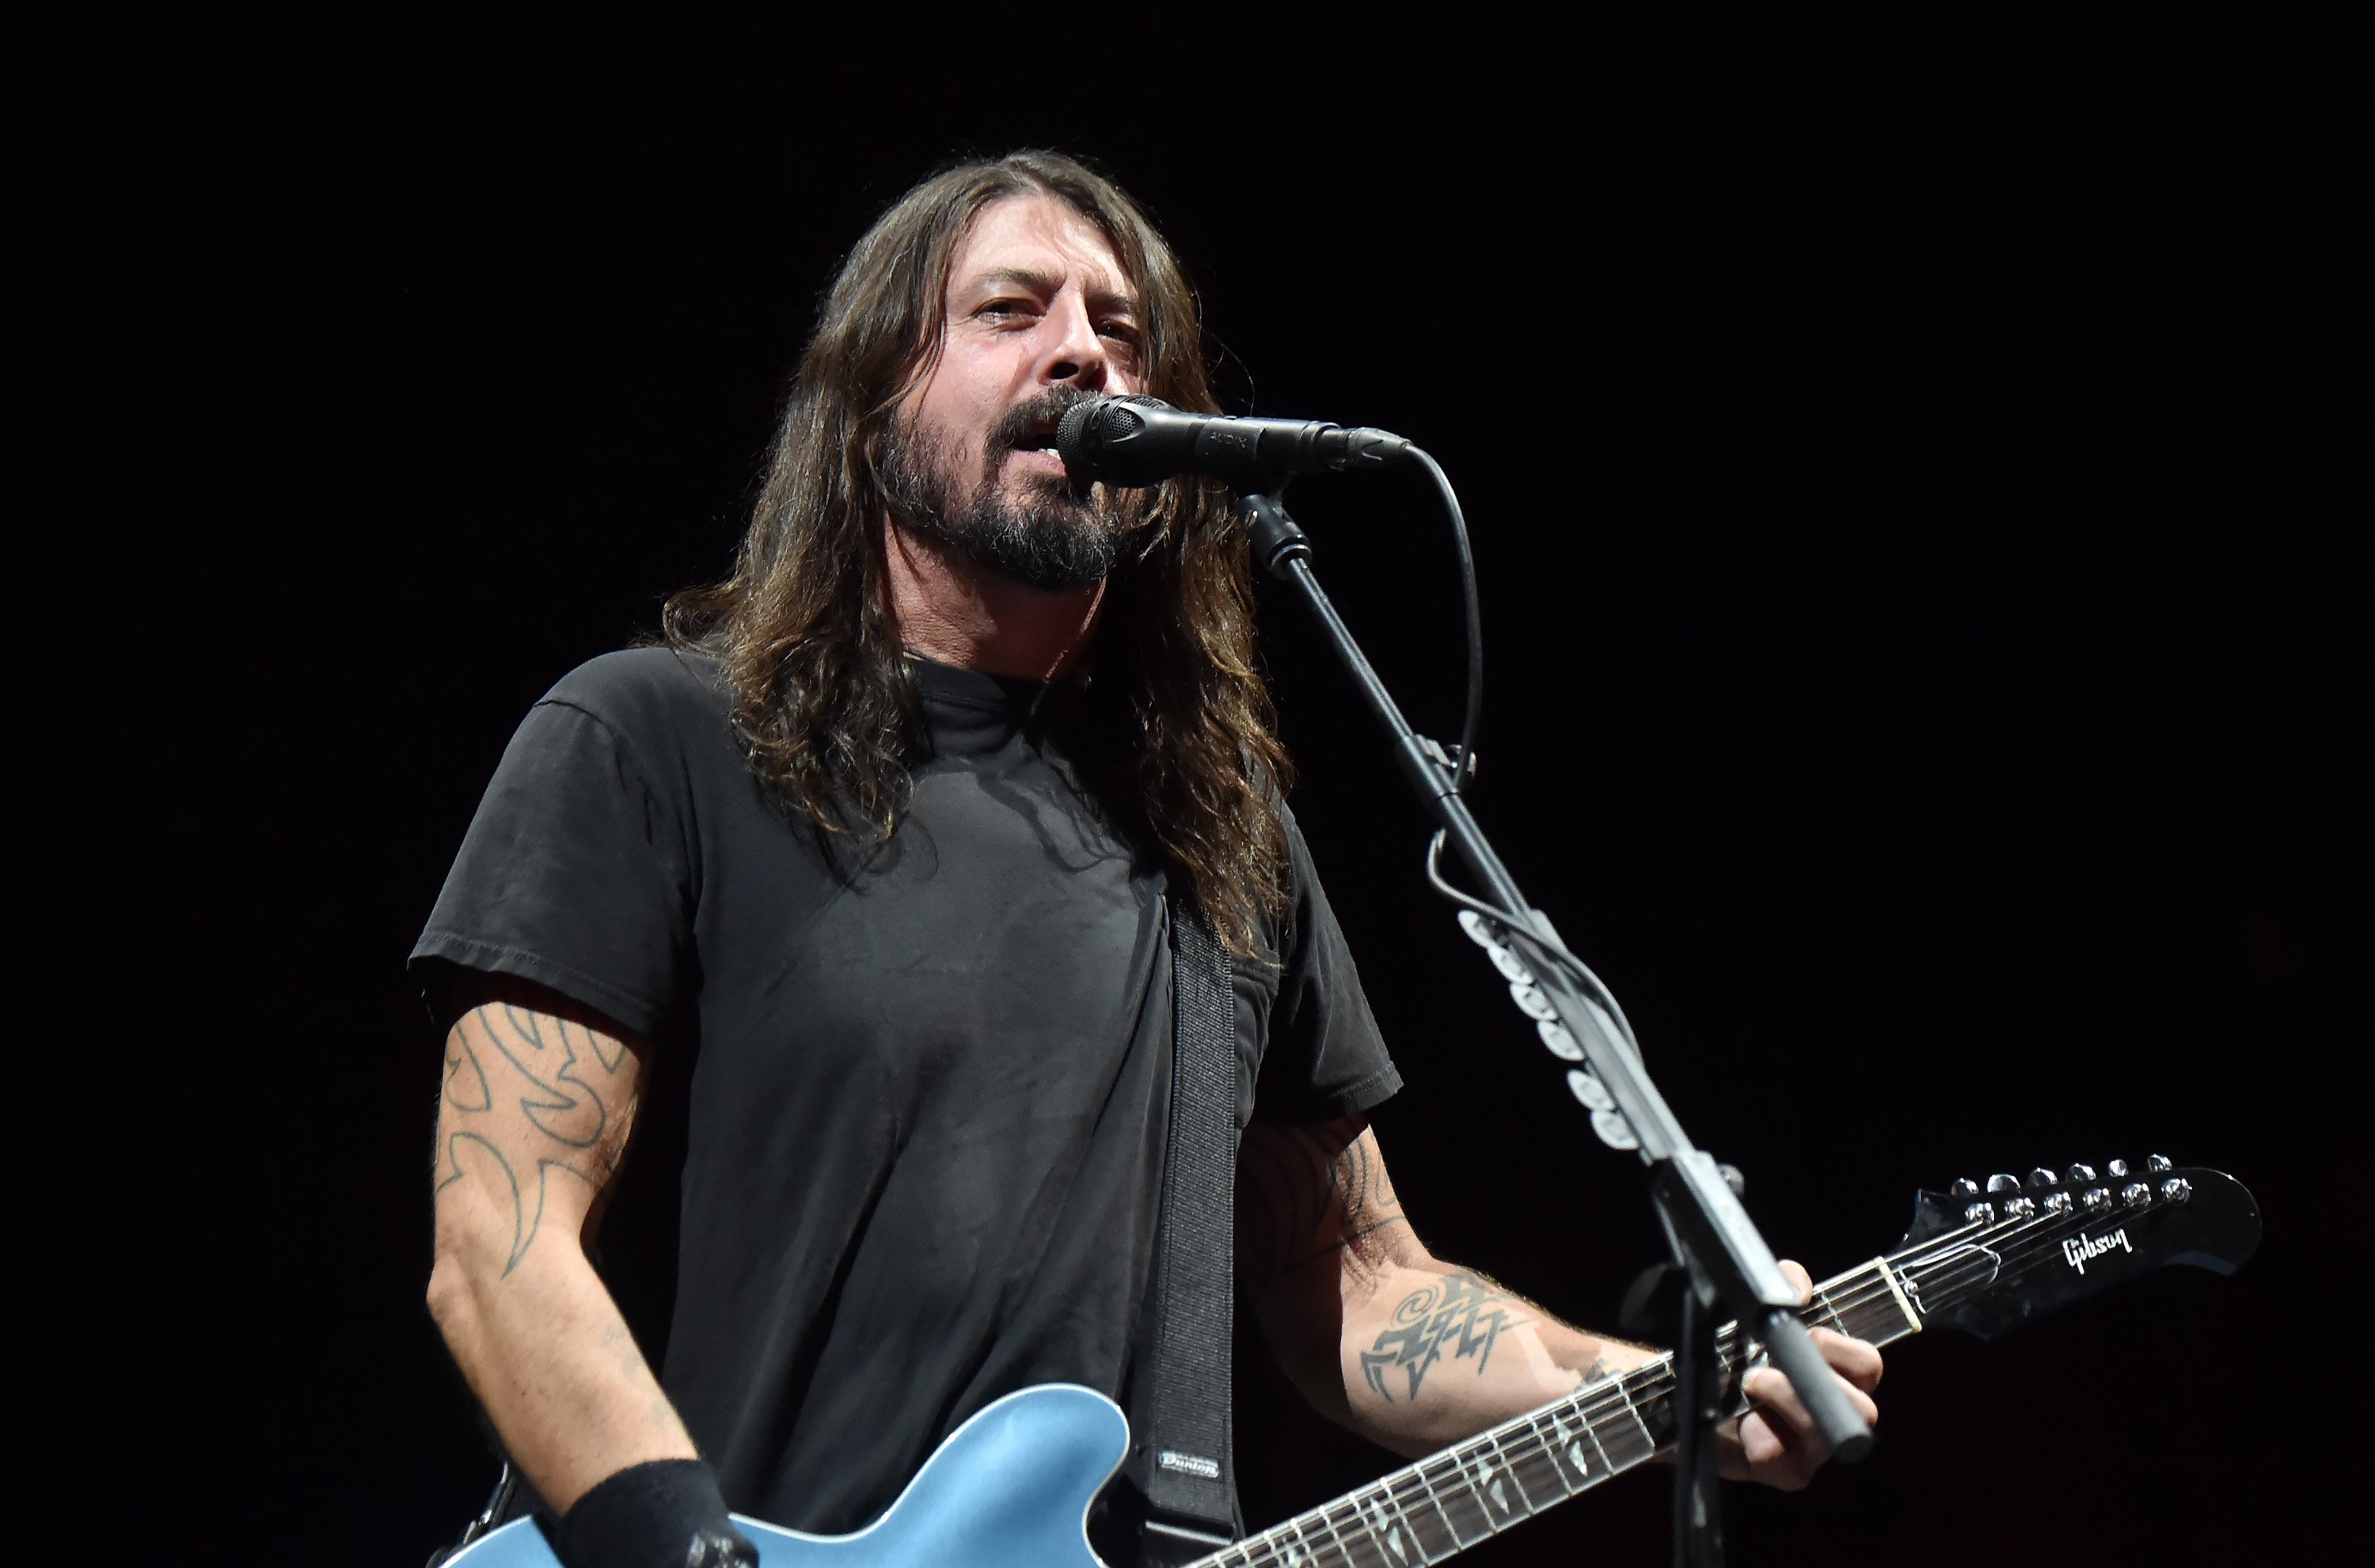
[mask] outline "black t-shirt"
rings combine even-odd
[[[1077,781],[1086,708],[1072,690],[916,662],[928,749],[916,765],[912,805],[889,842],[869,854],[831,853],[762,790],[729,727],[727,694],[713,663],[666,649],[604,655],[572,673],[528,713],[493,779],[413,957],[432,989],[443,963],[526,977],[572,996],[653,1042],[650,1072],[680,1075],[680,1132],[659,1176],[675,1193],[676,1270],[664,1334],[663,1385],[737,1509],[798,1529],[846,1532],[887,1507],[940,1439],[993,1398],[1036,1382],[1076,1381],[1128,1402],[1165,1157],[1173,1033],[1164,878],[1112,829]],[[1400,1085],[1299,835],[1290,824],[1294,902],[1268,940],[1270,963],[1237,962],[1238,1112],[1307,1123],[1377,1105]],[[620,1263],[615,1208],[604,1244]]]

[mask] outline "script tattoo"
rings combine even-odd
[[[1479,1376],[1485,1371],[1494,1344],[1504,1331],[1521,1326],[1527,1319],[1513,1318],[1504,1303],[1513,1299],[1483,1279],[1468,1274],[1451,1274],[1406,1296],[1394,1308],[1389,1320],[1392,1326],[1377,1337],[1371,1350],[1361,1353],[1361,1364],[1369,1387],[1390,1404],[1395,1398],[1388,1385],[1388,1371],[1399,1370],[1407,1376],[1406,1398],[1415,1401],[1426,1373],[1447,1353],[1455,1360],[1475,1359]]]
[[[511,1242],[502,1274],[517,1268],[539,1232],[555,1175],[584,1183],[599,1194],[623,1153],[624,1118],[614,1118],[610,1106],[626,1099],[619,1078],[629,1054],[622,1042],[582,1022],[505,1001],[490,1001],[463,1015],[447,1036],[441,1101],[437,1193],[470,1180],[511,1219]]]

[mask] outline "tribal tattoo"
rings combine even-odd
[[[540,1231],[555,1175],[584,1183],[598,1197],[619,1166],[633,1106],[629,1048],[620,1039],[588,1024],[506,1000],[494,1000],[475,1008],[457,1021],[447,1037],[440,1114],[437,1193],[469,1181],[511,1218],[512,1241],[502,1272],[507,1277],[526,1255]]]
[[[1388,1373],[1399,1371],[1407,1380],[1404,1398],[1415,1401],[1427,1373],[1447,1354],[1456,1361],[1475,1360],[1477,1375],[1483,1373],[1495,1342],[1503,1332],[1523,1326],[1529,1320],[1512,1316],[1507,1304],[1517,1300],[1487,1280],[1472,1274],[1454,1272],[1405,1296],[1391,1312],[1390,1327],[1377,1337],[1371,1350],[1360,1353],[1361,1365],[1370,1389],[1391,1404],[1396,1399],[1388,1384]]]

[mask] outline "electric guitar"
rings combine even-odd
[[[2102,1175],[2081,1164],[2062,1178],[2046,1170],[1918,1194],[1913,1225],[1896,1250],[1818,1285],[1806,1321],[1881,1345],[1940,1325],[1990,1338],[2152,1268],[2177,1263],[2229,1274],[2255,1250],[2262,1225],[2252,1196],[2229,1175],[2154,1158],[2139,1170],[2114,1160]],[[1399,1568],[1437,1562],[1652,1457],[1673,1433],[1672,1358],[1662,1357],[1489,1431],[1198,1561],[1193,1568]],[[949,1436],[880,1519],[855,1534],[821,1538],[736,1517],[769,1568],[1101,1568],[1084,1533],[1088,1509],[1130,1447],[1126,1417],[1105,1396],[1079,1385],[1047,1385],[1023,1389],[990,1404]],[[532,1519],[495,1528],[450,1559],[444,1568],[559,1568]],[[1762,1349],[1727,1326],[1718,1337],[1725,1386],[1735,1388]]]

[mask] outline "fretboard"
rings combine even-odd
[[[1662,1355],[1637,1368],[1588,1384],[1566,1399],[1518,1418],[1199,1561],[1195,1568],[1404,1568],[1443,1561],[1652,1456],[1672,1440],[1674,1373],[1671,1355]],[[1809,1323],[1882,1345],[1919,1330],[1921,1323],[1885,1259],[1877,1259],[1819,1285],[1804,1315]],[[1736,1389],[1743,1363],[1755,1350],[1732,1325],[1717,1337],[1726,1387]]]

